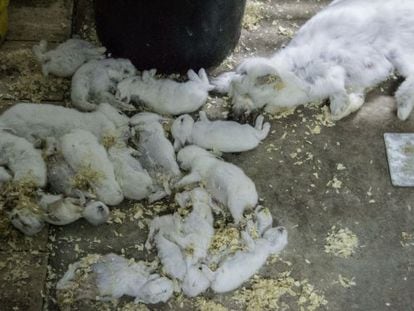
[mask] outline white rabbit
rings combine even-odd
[[[278,254],[287,244],[287,230],[283,227],[270,228],[264,233],[263,237],[256,240],[252,239],[247,232],[242,232],[242,236],[248,248],[246,251],[240,251],[223,261],[215,272],[212,272],[207,266],[203,266],[203,271],[205,274],[211,281],[211,288],[217,293],[225,293],[236,289],[255,274],[265,263],[270,254]]]
[[[0,166],[0,187],[2,183],[5,183],[11,181],[13,178],[5,168]]]
[[[108,150],[109,158],[114,167],[115,176],[126,198],[136,200],[140,200],[148,197],[152,193],[153,187],[153,182],[147,171],[143,169],[138,159],[135,158],[136,151],[130,147],[124,146],[113,146]]]
[[[40,232],[43,228],[45,224],[40,214],[35,212],[29,208],[13,208],[12,210],[6,213],[11,222],[14,227],[23,233],[28,236],[32,236]]]
[[[414,2],[410,0],[392,1],[368,0],[343,0],[333,2],[301,27],[293,39],[286,47],[267,59],[258,57],[247,60],[241,64],[231,79],[229,74],[216,81],[219,91],[227,89],[233,97],[234,110],[238,112],[249,111],[265,106],[266,111],[273,113],[281,107],[292,107],[329,98],[332,117],[339,120],[357,109],[363,104],[366,90],[385,80],[395,71],[406,79],[396,93],[398,108],[398,117],[403,120],[407,119],[414,105],[414,11]],[[266,81],[266,77],[270,77],[274,82]]]
[[[79,109],[86,111],[92,111],[96,109],[98,104],[104,102],[108,103],[122,110],[134,110],[134,106],[123,103],[115,98],[116,85],[121,81],[136,74],[136,70],[132,63],[126,59],[106,59],[102,60],[91,61],[85,64],[77,70],[72,79],[71,96],[72,104]]]
[[[247,124],[242,124],[232,121],[224,121],[220,120],[214,121],[209,120],[205,112],[200,111],[199,115],[200,119],[196,123],[190,115],[182,115],[175,120],[172,126],[171,131],[174,140],[174,147],[176,151],[187,144],[193,144],[206,149],[223,152],[241,152],[250,150],[257,147],[261,140],[265,139],[269,133],[270,127],[269,123],[263,123],[264,119],[263,116],[259,116],[256,120],[255,128]]]
[[[168,279],[157,274],[152,274],[152,269],[142,262],[135,262],[114,254],[107,254],[99,258],[96,263],[91,264],[91,267],[86,267],[94,277],[90,279],[93,283],[90,286],[97,289],[98,295],[90,298],[100,300],[112,300],[120,298],[125,295],[135,297],[135,303],[142,302],[146,304],[153,304],[161,302],[165,302],[173,295],[173,283]],[[58,291],[69,289],[77,282],[76,277],[77,271],[83,268],[80,260],[70,265],[66,273],[58,282],[56,287]],[[81,283],[76,286],[82,286]]]
[[[240,221],[246,208],[254,208],[257,204],[258,200],[258,196],[255,185],[250,178],[246,176],[242,170],[236,166],[218,159],[211,153],[199,147],[192,145],[181,149],[177,155],[178,162],[184,170],[191,170],[190,174],[183,177],[176,185],[176,187],[181,187],[192,183],[201,182],[206,186],[207,191],[211,194],[214,199],[228,207],[236,224]]]
[[[23,137],[33,143],[52,138],[59,138],[64,135],[75,129],[81,129],[86,130],[92,133],[101,140],[108,135],[116,137],[122,140],[128,139],[130,134],[128,123],[130,119],[108,104],[100,104],[95,112],[87,113],[80,112],[74,109],[48,104],[39,104],[19,103],[6,110],[0,117],[0,128],[9,128],[18,136]]]
[[[65,197],[61,195],[42,194],[39,201],[39,205],[42,209],[41,219],[51,224],[58,225],[66,225],[76,221],[83,217],[90,223],[96,226],[105,223],[109,217],[109,208],[104,203],[97,201],[90,201],[85,205],[84,199],[77,199],[70,197]]]
[[[0,168],[2,168],[3,173],[8,173],[1,166],[6,166],[12,173],[13,177],[13,181],[19,182],[20,181],[31,181],[38,187],[44,187],[46,184],[46,165],[43,159],[40,151],[35,149],[32,143],[23,138],[10,133],[8,131],[0,129]]]
[[[160,122],[164,119],[157,114],[144,112],[133,116],[130,120],[130,125],[134,127],[138,132],[139,136],[138,146],[139,160],[142,165],[148,172],[154,181],[158,183],[160,189],[157,192],[150,196],[150,201],[154,201],[160,199],[170,193],[170,184],[181,176],[180,170],[176,160],[174,149],[170,141],[166,138],[164,130]]]
[[[189,81],[180,83],[169,79],[156,79],[155,75],[157,71],[153,70],[143,72],[142,77],[133,77],[125,80],[118,84],[117,98],[128,103],[131,101],[137,102],[141,101],[147,106],[154,111],[161,114],[167,114],[176,115],[193,112],[199,109],[206,101],[208,96],[208,92],[214,88],[210,84],[206,73],[204,69],[200,69],[198,76],[193,70],[189,70],[187,74]]]
[[[83,169],[87,169],[96,172],[97,178],[96,180],[90,180],[89,184],[95,193],[98,199],[108,205],[116,205],[122,202],[124,198],[122,191],[115,178],[114,168],[108,157],[107,153],[104,147],[98,143],[97,138],[90,132],[83,130],[75,130],[61,138],[61,148],[64,159],[76,173]]]
[[[102,47],[97,48],[88,42],[80,39],[70,39],[65,42],[60,44],[53,50],[47,51],[47,41],[43,40],[32,48],[35,56],[42,66],[43,75],[46,76],[50,73],[56,76],[63,77],[71,77],[81,65],[90,60],[99,59],[103,59],[106,48]]]

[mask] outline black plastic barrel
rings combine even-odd
[[[246,0],[95,0],[96,27],[99,38],[104,46],[111,52],[114,57],[121,57],[130,59],[139,70],[155,68],[163,72],[182,72],[189,69],[209,68],[220,64],[236,45],[239,39]]]

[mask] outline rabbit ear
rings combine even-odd
[[[189,71],[188,69],[187,75],[189,80],[194,81],[200,81],[200,79],[198,75],[191,69]]]
[[[269,59],[260,57],[256,57],[254,58],[250,58],[245,61],[237,68],[237,72],[241,74],[247,75],[253,80],[257,78],[258,77],[269,75],[273,75],[278,76],[278,72],[273,64]]]

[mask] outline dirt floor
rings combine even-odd
[[[383,134],[387,132],[414,132],[414,116],[405,122],[399,121],[395,113],[395,102],[392,95],[399,81],[392,79],[382,86],[372,91],[366,103],[359,112],[334,124],[326,116],[327,107],[312,106],[281,114],[271,120],[272,127],[270,136],[254,151],[226,156],[225,159],[243,168],[255,183],[263,205],[270,208],[275,220],[288,229],[290,242],[278,258],[272,258],[258,275],[237,292],[224,295],[214,295],[211,291],[198,299],[188,299],[180,296],[163,305],[149,306],[149,310],[381,310],[409,311],[414,309],[414,191],[409,188],[396,188],[391,185],[386,158]],[[51,226],[32,238],[25,237],[10,226],[4,216],[0,214],[0,310],[58,310],[54,288],[69,264],[88,254],[112,252],[139,259],[150,259],[155,255],[142,250],[147,232],[147,222],[154,214],[170,209],[168,201],[152,206],[129,201],[114,209],[110,223],[95,228],[82,221],[60,228]],[[41,38],[58,43],[76,32],[92,40],[96,39],[91,24],[92,18],[89,1],[51,0],[43,1],[13,0],[10,9],[10,29],[8,40],[0,47],[0,106],[2,110],[20,100],[44,101],[67,105],[69,81],[64,79],[43,78],[30,53],[30,47]],[[243,58],[250,55],[268,55],[287,42],[301,24],[329,2],[312,0],[249,1],[241,40],[235,52],[215,72],[230,69]],[[70,305],[72,310],[147,310],[144,306],[134,305],[126,298],[119,303],[86,303]],[[212,99],[206,110],[214,112],[223,99]]]

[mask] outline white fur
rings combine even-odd
[[[166,215],[157,217],[151,222],[146,247],[149,248],[151,240],[154,239],[158,250],[158,254],[162,262],[164,271],[169,275],[181,281],[181,286],[184,293],[191,298],[203,292],[208,288],[210,283],[206,276],[200,270],[200,264],[207,256],[208,249],[212,238],[214,234],[213,223],[213,218],[211,208],[212,202],[211,198],[207,192],[201,188],[197,188],[177,195],[176,200],[181,204],[186,204],[191,203],[193,208],[190,214],[182,219],[178,214]]]
[[[33,212],[32,210],[24,208],[25,209],[19,209],[15,208],[8,212],[7,214],[13,226],[26,235],[31,236],[36,234],[41,231],[45,224],[40,215]]]
[[[152,193],[153,187],[153,182],[147,171],[143,169],[138,159],[133,156],[137,152],[133,149],[125,146],[115,146],[110,148],[108,152],[109,158],[114,166],[115,176],[126,198],[136,200],[140,200],[147,197]]]
[[[228,207],[236,224],[240,221],[246,208],[254,208],[257,204],[258,200],[258,196],[255,185],[250,178],[246,176],[242,170],[236,166],[218,159],[211,153],[197,146],[188,146],[179,151],[177,157],[178,161],[183,169],[192,171],[180,180],[176,186],[180,187],[197,182],[202,182],[213,198]]]
[[[12,172],[13,180],[17,182],[25,180],[30,180],[35,183],[36,186],[43,187],[46,185],[46,166],[39,150],[36,150],[33,145],[25,139],[12,134],[0,129],[0,167],[5,166]],[[2,168],[6,173],[6,171]]]
[[[398,117],[403,120],[408,118],[414,104],[414,4],[412,0],[391,1],[368,0],[344,0],[335,1],[307,22],[298,32],[289,45],[268,59],[258,57],[247,60],[239,67],[230,84],[229,92],[233,97],[234,108],[236,112],[250,111],[264,106],[269,113],[277,111],[281,107],[292,107],[329,98],[331,103],[331,111],[334,119],[340,119],[360,107],[363,103],[366,90],[385,80],[395,71],[406,79],[396,93],[398,108]],[[270,75],[280,80],[275,84],[262,83],[260,78]],[[219,82],[221,90],[225,89],[227,78],[223,77]]]
[[[261,238],[254,240],[245,232],[242,234],[246,244],[249,249],[245,251],[239,251],[235,254],[222,262],[215,272],[210,271],[207,266],[203,266],[203,272],[211,279],[211,288],[217,293],[225,293],[236,289],[255,274],[265,263],[269,255],[278,253],[287,245],[287,232],[285,228],[281,227],[268,229]]]
[[[75,129],[82,129],[91,132],[100,139],[107,135],[118,137],[123,140],[128,139],[129,133],[128,118],[117,110],[108,104],[100,104],[95,112],[87,113],[80,112],[74,109],[48,104],[39,104],[19,103],[6,110],[0,117],[0,127],[12,129],[17,136],[23,137],[33,143],[50,138],[50,137],[59,138],[64,135]]]
[[[91,269],[94,276],[92,286],[98,289],[99,297],[91,297],[91,299],[106,300],[112,300],[120,298],[125,295],[135,297],[135,303],[141,302],[147,304],[154,304],[167,301],[173,295],[173,283],[168,279],[157,274],[152,274],[152,269],[141,262],[132,262],[121,256],[113,254],[108,254],[101,257],[96,264],[92,264]],[[57,284],[57,290],[64,290],[71,287],[75,278],[76,272],[81,266],[79,261],[69,266],[65,274]]]
[[[97,48],[90,43],[86,41],[78,39],[70,39],[65,42],[60,44],[53,50],[47,51],[47,42],[43,40],[32,48],[35,56],[42,66],[43,75],[46,76],[50,73],[56,76],[63,77],[71,77],[81,65],[90,60],[103,58],[106,50],[104,47]]]
[[[83,217],[89,222],[94,225],[98,225],[106,222],[109,217],[109,210],[107,206],[101,202],[95,201],[90,202],[84,206],[82,200],[77,199],[60,195],[42,194],[38,205],[42,208],[43,212],[41,219],[49,223],[56,225],[66,225],[76,221]]]
[[[63,156],[65,160],[76,173],[81,169],[86,167],[97,172],[101,176],[98,180],[90,182],[90,185],[95,192],[98,199],[108,205],[116,205],[123,201],[124,196],[121,189],[115,178],[114,169],[112,164],[108,158],[107,152],[103,146],[99,144],[97,138],[90,132],[83,130],[75,130],[61,138],[61,147]]]
[[[150,201],[154,201],[163,197],[170,193],[170,184],[182,175],[176,160],[174,149],[170,141],[166,138],[164,130],[160,122],[164,119],[157,114],[149,113],[140,113],[131,118],[130,123],[138,132],[139,139],[138,143],[139,161],[148,172],[155,182],[160,186],[158,191],[151,196]]]
[[[206,102],[208,95],[208,91],[214,87],[210,85],[204,69],[201,69],[197,75],[193,70],[189,70],[187,74],[190,81],[181,83],[168,79],[158,79],[155,77],[156,71],[154,70],[143,72],[142,77],[133,77],[125,80],[119,83],[117,95],[118,99],[128,102],[131,100],[137,102],[141,101],[152,110],[158,113],[165,114],[178,115],[184,113],[190,113],[196,111]]]
[[[136,69],[130,61],[125,59],[103,59],[105,60],[91,61],[83,65],[75,74],[72,79],[71,96],[72,104],[79,109],[86,111],[92,111],[96,109],[98,104],[104,102],[108,103],[122,110],[134,110],[133,106],[124,103],[116,99],[114,95],[117,83],[136,74]]]
[[[1,185],[1,184],[7,182],[11,181],[13,177],[9,173],[5,168],[0,166],[0,187]]]
[[[174,145],[175,151],[187,144],[193,144],[206,149],[223,152],[241,152],[250,150],[257,147],[261,140],[265,139],[269,133],[270,127],[269,123],[263,123],[263,116],[259,116],[256,121],[255,128],[247,124],[242,124],[232,121],[224,121],[220,120],[214,121],[210,121],[204,111],[199,112],[200,120],[195,123],[190,115],[183,115],[177,118],[174,122],[171,129],[172,135],[175,140]]]

